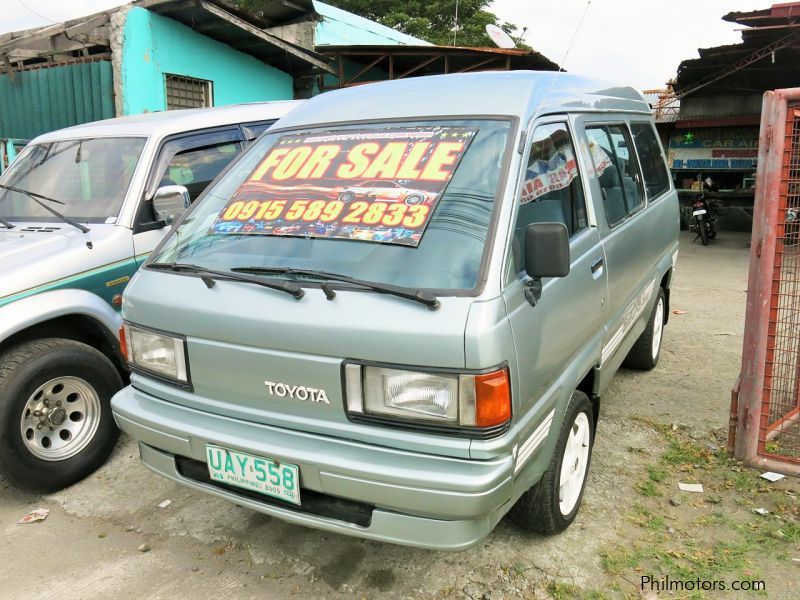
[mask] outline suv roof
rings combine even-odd
[[[298,127],[316,124],[354,122],[369,120],[428,117],[479,116],[516,116],[523,119],[535,113],[621,111],[651,114],[650,107],[639,92],[634,88],[567,73],[528,71],[487,72],[426,76],[375,83],[327,92],[311,99],[279,122],[275,128]]]
[[[174,110],[107,119],[65,128],[44,134],[34,139],[31,143],[37,143],[84,137],[95,137],[119,135],[156,136],[160,137],[201,128],[272,119],[278,119],[303,102],[298,100],[241,104],[212,108]]]

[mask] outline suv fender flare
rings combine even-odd
[[[0,344],[15,334],[38,324],[61,317],[67,317],[72,315],[88,317],[98,322],[105,330],[110,342],[116,340],[119,328],[122,324],[122,316],[105,301],[95,294],[81,289],[63,289],[41,293],[23,298],[0,307]],[[116,348],[116,342],[111,346]]]

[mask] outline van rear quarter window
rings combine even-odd
[[[670,180],[664,160],[663,151],[650,123],[631,123],[631,130],[633,134],[635,145],[641,165],[648,199],[653,199],[670,189]]]
[[[614,226],[644,206],[645,198],[641,185],[641,178],[628,134],[624,125],[603,125],[587,127],[586,132],[595,169],[602,190],[604,207],[609,226]]]

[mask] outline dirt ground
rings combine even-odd
[[[748,235],[724,231],[709,248],[694,244],[684,231],[672,300],[671,313],[660,366],[652,373],[621,371],[604,397],[591,472],[582,510],[573,526],[557,537],[545,538],[525,533],[504,520],[480,546],[461,553],[440,553],[368,542],[291,525],[182,488],[150,473],[139,464],[135,444],[123,438],[108,465],[88,479],[60,493],[42,497],[25,494],[0,481],[0,598],[222,598],[506,598],[639,597],[640,576],[677,579],[764,580],[769,598],[797,598],[800,594],[800,535],[797,478],[770,484],[723,456],[730,390],[739,372],[748,257]],[[51,509],[48,519],[35,525],[16,525],[18,519],[37,506]],[[703,482],[703,494],[679,493],[677,482]],[[768,508],[769,516],[756,515],[752,508]],[[690,591],[669,597],[696,596]]]

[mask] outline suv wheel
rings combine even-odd
[[[666,303],[663,289],[659,288],[658,296],[645,329],[629,352],[623,363],[626,367],[643,370],[652,370],[658,364],[662,345]]]
[[[92,347],[72,340],[51,338],[24,343],[0,355],[0,472],[12,483],[31,490],[46,492],[58,490],[75,483],[94,471],[105,462],[119,435],[110,411],[110,399],[123,385],[119,373],[108,358]]]
[[[559,533],[568,527],[577,515],[584,491],[591,458],[591,453],[594,440],[593,411],[589,398],[582,392],[575,390],[568,405],[559,436],[550,464],[539,483],[522,495],[510,512],[511,518],[522,527],[540,533],[549,535]]]

